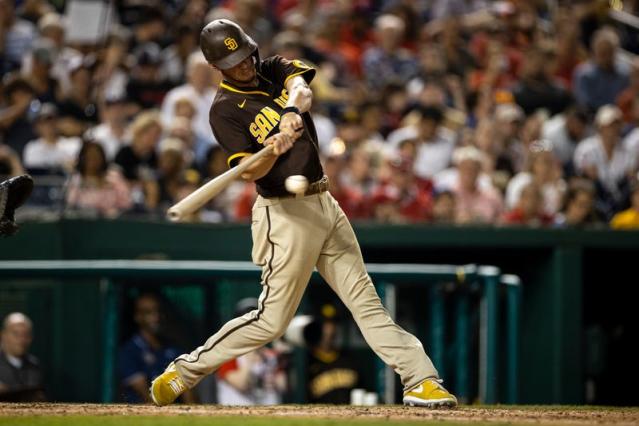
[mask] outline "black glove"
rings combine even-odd
[[[28,175],[22,175],[0,182],[0,236],[9,236],[14,234],[18,231],[18,226],[15,221],[15,210],[25,202],[31,193],[33,188],[33,179]]]

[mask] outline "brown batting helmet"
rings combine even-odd
[[[249,56],[257,51],[257,45],[255,41],[243,31],[239,25],[227,19],[217,19],[206,25],[202,30],[200,36],[200,47],[207,61],[218,68],[224,70],[234,67]]]

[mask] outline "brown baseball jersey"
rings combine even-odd
[[[279,124],[282,110],[288,101],[288,93],[285,87],[287,80],[300,74],[309,84],[315,75],[315,70],[299,60],[290,61],[280,56],[272,56],[260,62],[258,68],[258,87],[237,87],[226,81],[222,82],[210,110],[210,124],[215,136],[228,155],[227,162],[230,167],[236,166],[243,157],[257,152],[263,148],[266,139],[279,132]],[[279,157],[268,174],[256,181],[258,193],[264,197],[275,197],[288,195],[284,182],[287,177],[293,175],[304,175],[311,183],[322,178],[323,172],[319,157],[317,135],[310,113],[302,113],[304,130],[291,149]]]

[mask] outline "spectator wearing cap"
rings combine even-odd
[[[480,184],[480,178],[483,159],[483,153],[474,147],[468,146],[456,150],[453,157],[453,161],[456,166],[457,177],[450,188],[455,195],[456,202],[455,223],[460,224],[491,224],[496,222],[503,212],[503,203],[500,193],[490,186]]]
[[[631,204],[630,208],[616,214],[611,220],[610,224],[613,229],[635,230],[639,228],[639,184],[635,183],[631,191],[631,196],[630,198]]]
[[[70,84],[70,89],[67,93],[58,103],[60,114],[60,128],[64,134],[72,136],[81,136],[91,125],[95,125],[98,121],[98,113],[97,106],[94,100],[93,85],[93,71],[96,59],[92,56],[75,56],[68,65]]]
[[[372,192],[371,201],[373,212],[375,219],[382,222],[397,223],[404,223],[411,222],[415,223],[427,221],[430,217],[432,206],[432,199],[430,191],[424,185],[420,185],[414,176],[412,160],[401,158],[390,159],[389,164],[390,170],[388,180],[380,183]]]
[[[23,75],[29,82],[33,88],[37,99],[43,103],[56,103],[61,94],[61,89],[58,82],[53,76],[51,72],[57,58],[57,51],[55,45],[49,39],[39,39],[33,45],[31,53],[31,69]]]
[[[79,152],[74,175],[71,177],[67,191],[66,208],[83,215],[98,216],[112,218],[117,216],[132,206],[131,192],[128,185],[118,169],[110,167],[103,148],[99,143],[91,140],[85,140]]]
[[[529,152],[527,160],[528,163],[525,171],[519,173],[512,178],[507,187],[505,200],[507,209],[513,209],[517,206],[522,195],[523,189],[530,184],[534,183],[541,193],[542,199],[542,206],[544,213],[550,216],[556,214],[560,210],[563,197],[566,190],[566,184],[562,177],[561,167],[556,158],[554,157],[551,144],[548,141],[540,140],[533,143],[529,148]]]
[[[588,127],[588,115],[586,110],[574,104],[564,112],[556,115],[544,122],[542,129],[542,138],[550,143],[555,157],[559,160],[566,171],[571,172],[574,152],[578,143],[585,138]]]
[[[629,84],[629,68],[617,58],[617,54],[619,43],[619,37],[612,28],[603,28],[594,33],[591,42],[591,59],[577,67],[574,76],[574,94],[577,100],[581,105],[586,107],[592,112],[607,104],[614,104],[617,98]]]
[[[615,105],[603,105],[597,112],[595,119],[595,124],[597,128],[596,134],[580,142],[576,149],[574,157],[574,163],[576,171],[596,182],[598,190],[597,207],[608,220],[614,213],[625,200],[627,196],[628,177],[637,170],[637,156],[628,152],[622,143],[621,134],[622,124],[622,112]]]
[[[599,222],[597,215],[594,208],[596,191],[594,184],[588,179],[577,178],[572,180],[568,187],[565,198],[564,204],[561,210],[555,217],[554,221],[556,227],[583,227],[595,225]]]
[[[516,102],[523,110],[527,116],[539,109],[547,109],[551,116],[562,112],[567,108],[571,101],[571,96],[563,87],[555,82],[549,72],[548,62],[550,61],[550,54],[538,47],[533,47],[525,51],[519,80],[514,86],[512,90]]]
[[[4,75],[7,73],[17,70],[20,66],[24,53],[29,51],[37,35],[35,27],[28,21],[15,17],[15,0],[0,0],[0,75]]]
[[[55,173],[62,171],[68,172],[72,170],[78,153],[81,146],[81,140],[76,137],[61,137],[58,128],[58,111],[56,105],[49,103],[44,103],[41,107],[37,114],[35,121],[35,127],[39,138],[31,141],[25,146],[23,160],[25,167],[30,170],[45,171]]]
[[[495,135],[499,149],[507,159],[508,165],[507,169],[510,169],[511,175],[518,171],[517,151],[520,147],[521,143],[519,139],[525,120],[525,115],[522,108],[518,105],[514,103],[501,103],[496,106],[494,111],[495,127]]]
[[[38,359],[29,352],[33,337],[32,333],[33,329],[32,321],[25,315],[19,312],[15,312],[5,316],[0,333],[0,401],[27,402],[44,401],[46,397],[43,391],[43,375]]]
[[[530,182],[522,188],[519,199],[514,207],[503,216],[502,223],[509,225],[521,225],[537,227],[550,225],[553,221],[553,216],[544,212],[543,199],[541,188],[534,182]]]
[[[34,92],[32,87],[26,79],[16,75],[7,77],[4,87],[4,96],[7,102],[3,108],[0,108],[0,134],[2,137],[2,142],[15,150],[21,159],[26,143],[37,137],[31,121],[33,111],[32,106],[38,106],[37,102],[34,102]]]
[[[262,347],[222,364],[216,372],[218,403],[222,405],[240,405],[245,406],[282,404],[283,394],[287,387],[286,373],[280,366],[277,352],[270,348]],[[259,303],[257,298],[247,298],[239,301],[236,305],[235,310],[236,316],[249,320],[259,313],[257,311]]]
[[[91,128],[86,133],[87,137],[99,143],[105,151],[106,157],[109,162],[113,160],[119,150],[125,144],[125,133],[129,115],[126,106],[125,98],[115,95],[106,98],[100,110],[101,123]]]
[[[164,98],[171,87],[171,83],[163,78],[161,70],[161,49],[156,43],[148,42],[137,47],[133,53],[135,63],[130,73],[130,78],[126,86],[126,91],[130,101],[142,109],[160,108]]]
[[[405,83],[416,76],[418,72],[418,63],[411,53],[402,47],[405,30],[405,22],[397,16],[389,14],[385,14],[375,19],[375,32],[376,44],[364,51],[362,61],[363,71],[366,83],[370,89],[381,89],[389,83]]]
[[[209,122],[209,111],[217,90],[217,85],[220,80],[220,75],[209,65],[201,52],[198,51],[191,54],[188,59],[186,67],[187,80],[186,84],[177,87],[169,91],[162,104],[162,118],[166,126],[172,122],[175,115],[177,102],[182,99],[189,99],[195,108],[195,114],[192,120],[192,127],[197,139],[208,145],[216,143]],[[202,149],[203,154],[207,149]]]
[[[440,108],[429,106],[419,106],[415,111],[418,118],[417,123],[399,129],[388,135],[388,144],[396,149],[401,141],[408,139],[417,139],[417,151],[414,164],[416,175],[422,179],[429,179],[441,171],[445,170],[450,164],[452,153],[455,147],[455,136],[453,132],[442,126],[443,114]]]

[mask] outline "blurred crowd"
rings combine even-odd
[[[209,128],[208,112],[221,78],[205,61],[198,47],[200,29],[212,19],[229,18],[239,23],[258,43],[261,57],[277,54],[290,59],[300,59],[316,67],[313,110],[325,172],[331,183],[331,191],[351,220],[403,223],[518,225],[556,227],[611,226],[615,228],[639,228],[639,59],[639,30],[613,20],[610,14],[635,15],[636,2],[589,0],[568,1],[410,0],[227,0],[115,1],[99,22],[103,24],[92,42],[77,36],[78,14],[70,12],[74,1],[0,0],[0,175],[17,175],[26,170],[37,178],[31,208],[35,215],[50,212],[97,217],[133,216],[163,217],[167,207],[227,169],[226,158]],[[255,192],[252,184],[236,182],[190,219],[203,222],[248,221]]]

